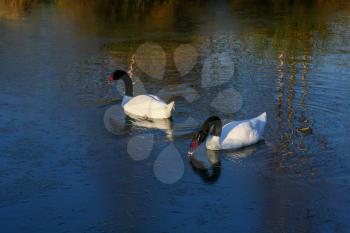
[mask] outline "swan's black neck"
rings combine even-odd
[[[222,122],[220,118],[216,116],[211,116],[206,120],[202,126],[201,131],[205,132],[206,135],[210,134],[209,133],[214,136],[218,136],[220,137],[222,130]]]
[[[133,95],[133,84],[131,78],[126,74],[122,76],[121,79],[123,80],[125,87],[125,95],[128,96],[132,97]]]

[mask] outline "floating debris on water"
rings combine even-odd
[[[307,134],[312,134],[313,131],[311,127],[305,127],[301,128],[298,128],[298,130],[300,133]]]

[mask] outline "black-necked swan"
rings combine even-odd
[[[220,118],[216,116],[212,116],[207,119],[204,123],[199,131],[194,134],[192,141],[190,145],[190,149],[188,153],[189,156],[192,156],[194,152],[202,142],[206,141],[206,148],[210,150],[216,150],[237,149],[257,143],[262,137],[266,123],[267,118],[266,111],[258,117],[246,120],[233,121],[222,126],[222,122]]]
[[[108,78],[110,81],[122,79],[124,81],[125,89],[125,94],[122,100],[122,106],[126,114],[133,118],[152,119],[163,119],[170,118],[175,105],[174,100],[168,104],[161,100],[157,96],[151,95],[143,95],[133,96],[133,86],[132,81],[128,74],[124,71],[120,70],[116,70]]]

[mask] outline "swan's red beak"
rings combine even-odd
[[[112,74],[108,76],[108,80],[111,81],[113,81],[113,75]]]
[[[195,151],[199,146],[198,142],[196,141],[192,141],[190,145],[190,150],[188,152],[188,156],[191,156],[189,157],[193,156],[193,155]]]

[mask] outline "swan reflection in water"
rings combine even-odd
[[[220,156],[224,156],[227,160],[234,160],[246,158],[253,154],[257,150],[257,145],[253,145],[236,150],[223,151],[219,151],[209,150],[204,147],[201,147],[198,152],[195,156],[189,156],[191,166],[194,172],[200,176],[205,182],[210,183],[215,183],[219,178],[221,174],[221,165]]]
[[[104,124],[106,129],[111,133],[115,135],[122,135],[129,132],[134,126],[139,127],[151,129],[157,129],[161,130],[165,133],[168,140],[173,141],[173,124],[171,119],[144,119],[126,115],[123,108],[118,105],[113,105],[106,110],[104,116]]]
[[[222,154],[226,157],[224,158],[226,158],[230,160],[235,159],[241,159],[246,158],[250,156],[257,150],[257,146],[265,142],[263,141],[261,141],[256,144],[250,146],[244,147],[240,149],[236,150],[232,150],[226,151]]]
[[[221,164],[219,156],[220,156],[219,151],[217,151],[207,150],[207,153],[198,153],[194,156],[189,156],[191,166],[194,172],[200,176],[203,180],[204,181],[208,183],[215,183],[218,179],[220,177],[221,171]]]

